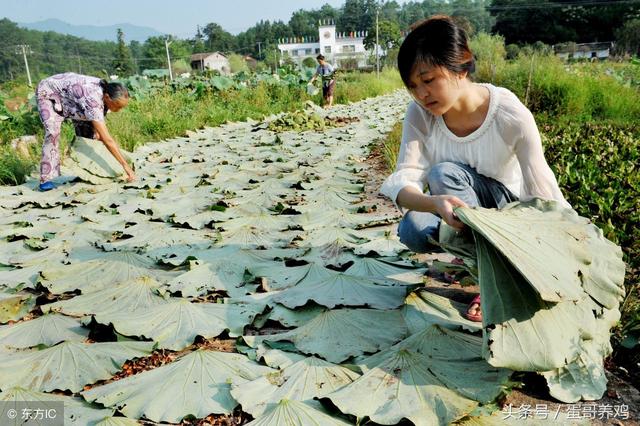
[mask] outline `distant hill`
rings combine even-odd
[[[152,28],[133,25],[125,23],[106,26],[78,25],[70,24],[60,20],[54,19],[49,19],[32,23],[19,23],[18,25],[23,28],[41,31],[53,31],[59,33],[71,35],[95,41],[116,41],[116,35],[118,27],[122,29],[127,43],[133,40],[144,42],[148,37],[164,35],[162,33]]]

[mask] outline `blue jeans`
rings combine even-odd
[[[487,208],[500,208],[509,203],[519,199],[501,183],[496,180],[480,174],[473,168],[465,164],[454,162],[443,162],[432,166],[427,178],[430,195],[451,195],[456,196],[470,206],[479,206]],[[411,250],[418,253],[425,253],[437,251],[442,251],[437,247],[428,243],[428,236],[438,241],[438,228],[441,221],[440,217],[434,214],[426,212],[408,211],[404,216],[398,226],[398,235],[401,242]]]

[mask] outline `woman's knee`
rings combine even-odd
[[[465,179],[465,175],[467,172],[462,164],[451,162],[441,162],[432,166],[428,174],[427,179],[429,191],[432,195],[444,195],[449,193],[452,191],[457,191],[464,189],[470,185],[467,179]]]
[[[400,242],[406,246],[412,251],[418,253],[424,253],[433,251],[434,247],[428,243],[428,237],[437,238],[438,226],[439,219],[433,215],[427,213],[410,211],[405,214],[398,227],[398,235]],[[424,216],[429,215],[429,217]]]

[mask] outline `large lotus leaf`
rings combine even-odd
[[[371,241],[358,246],[354,249],[354,253],[364,255],[372,251],[381,256],[395,256],[400,253],[408,250],[406,246],[400,242],[397,236],[393,235],[391,231],[387,230],[381,234],[383,235],[371,235],[368,233],[362,234]]]
[[[95,185],[106,185],[112,182],[114,178],[119,175],[115,174],[114,173],[114,177],[109,178],[97,176],[93,174],[81,167],[77,162],[70,158],[68,158],[61,166],[61,173],[68,176],[73,176],[75,180],[80,180],[87,183]]]
[[[77,166],[98,177],[109,178],[121,176],[124,172],[120,164],[107,149],[101,141],[79,137],[76,137],[72,145],[70,158],[76,162]],[[127,158],[127,153],[121,150],[122,154]]]
[[[462,328],[474,332],[482,329],[481,323],[471,321],[463,317],[461,313],[467,311],[467,305],[452,300],[448,298],[437,295],[427,291],[416,291],[407,296],[405,304],[402,308],[403,317],[408,327],[410,335],[418,332],[433,324],[437,324],[447,328]]]
[[[366,371],[361,378],[334,393],[327,396],[342,412],[355,415],[360,418],[367,416],[374,422],[382,424],[396,424],[404,418],[411,420],[415,425],[427,425],[448,424],[470,413],[478,404],[491,402],[504,391],[510,372],[490,366],[481,356],[481,338],[439,327],[434,325],[408,338],[389,349],[365,360]]]
[[[8,408],[13,403],[20,403],[24,404],[25,401],[32,401],[45,404],[52,403],[64,403],[64,424],[83,426],[100,424],[101,419],[113,415],[114,410],[109,408],[95,408],[82,399],[66,396],[35,391],[25,389],[21,387],[13,387],[3,391],[0,395],[0,401],[9,404],[4,408]],[[17,417],[15,425],[24,425],[23,420]],[[3,425],[10,425],[7,419],[3,419]],[[56,405],[50,405],[51,409],[60,408]],[[45,408],[39,406],[34,408]]]
[[[311,400],[316,397],[321,397],[333,392],[349,384],[359,377],[360,375],[348,369],[314,357],[310,357],[299,361],[280,370],[246,383],[233,387],[231,394],[242,406],[243,411],[247,412],[256,417],[260,415],[283,399],[303,401]]]
[[[260,417],[247,424],[247,426],[344,426],[351,424],[341,419],[332,417],[318,404],[285,399],[281,401]]]
[[[49,209],[43,209],[33,208],[30,206],[23,207],[25,208],[14,210],[7,210],[0,208],[0,225],[5,226],[13,225],[16,226],[20,224],[27,226],[34,226],[43,221],[47,222],[51,219],[62,219],[64,221],[71,219],[74,215],[68,209],[64,209],[60,206]]]
[[[234,246],[226,245],[207,250],[182,250],[178,259],[183,259],[183,263],[187,260],[187,256],[197,259],[203,263],[209,263],[228,262],[243,266],[245,269],[249,269],[264,265],[272,265],[272,261],[287,258],[296,258],[300,256],[305,252],[301,249],[294,249],[288,248],[284,249],[278,248],[270,248],[267,250],[259,250]]]
[[[603,363],[603,356],[596,343],[592,341],[586,341],[582,343],[582,349],[577,358],[562,368],[542,373],[547,381],[550,395],[559,400],[566,403],[573,403],[582,400],[600,400],[607,388],[607,380]]]
[[[300,327],[284,333],[252,337],[244,336],[245,341],[252,346],[264,341],[268,342],[291,341],[297,349],[305,353],[318,355],[327,360],[334,363],[339,363],[351,357],[375,352],[388,347],[405,337],[408,332],[400,311],[379,311],[371,309],[338,309],[327,311],[317,316]]]
[[[124,251],[149,250],[169,246],[182,246],[198,248],[206,248],[211,246],[214,242],[212,237],[193,230],[174,227],[171,227],[163,223],[149,222],[143,222],[130,227],[125,230],[121,238],[113,242],[109,241],[98,243],[99,247],[107,251],[112,251],[117,250]]]
[[[44,315],[35,319],[5,326],[0,326],[0,346],[15,348],[27,348],[42,345],[51,346],[63,341],[84,341],[87,337],[89,333],[88,329],[82,327],[82,325],[78,320],[61,315],[55,314]]]
[[[372,223],[380,224],[383,223],[388,223],[388,218],[384,216],[373,216],[361,214],[355,214],[346,209],[327,210],[326,208],[321,210],[311,210],[295,218],[297,224],[301,226],[306,230],[316,229],[331,226],[335,227],[356,228]]]
[[[307,192],[303,193],[306,203],[300,206],[296,206],[296,210],[303,212],[331,209],[333,210],[338,209],[348,209],[353,207],[353,203],[360,201],[360,197],[346,194],[340,194],[333,192],[321,192],[317,193]]]
[[[307,356],[299,353],[286,350],[272,348],[265,344],[260,344],[254,349],[249,349],[255,353],[255,360],[263,362],[268,366],[274,368],[282,369],[297,362],[307,358]],[[285,346],[287,345],[292,345],[289,343],[280,344],[286,349],[295,349],[295,347],[291,348]],[[276,343],[272,343],[273,346],[279,346]]]
[[[10,291],[6,292],[0,288],[0,324],[12,321],[16,321],[21,319],[27,315],[36,305],[36,296],[30,293]]]
[[[343,246],[330,246],[307,248],[303,257],[299,259],[310,263],[315,263],[327,266],[328,265],[337,266],[341,267],[346,265],[348,262],[353,260],[353,251]]]
[[[268,208],[276,207],[279,203],[284,205],[287,201],[287,199],[293,198],[293,193],[287,198],[283,196],[271,195],[267,193],[259,193],[254,196],[247,195],[246,193],[242,193],[242,196],[237,196],[239,197],[233,199],[233,202],[238,204],[238,208],[244,208],[250,205],[262,206]]]
[[[198,264],[191,262],[189,271],[175,278],[168,283],[169,292],[180,292],[183,297],[190,297],[199,296],[214,290],[223,291],[232,297],[242,296],[254,292],[257,286],[244,283],[245,267],[232,262],[222,261],[208,263]]]
[[[411,286],[400,284],[392,284],[387,280],[379,280],[330,271],[324,272],[315,277],[307,277],[295,286],[286,289],[276,296],[273,300],[289,308],[296,308],[304,305],[311,301],[331,309],[337,306],[366,306],[379,309],[393,309],[401,306]]]
[[[279,290],[294,286],[310,275],[314,275],[313,270],[317,270],[317,274],[326,269],[314,263],[309,263],[304,265],[288,267],[283,263],[277,263],[273,262],[249,267],[249,271],[254,277],[266,278],[266,287],[270,290]],[[330,273],[327,270],[327,275]]]
[[[72,206],[72,199],[68,196],[60,191],[51,191],[43,193],[43,192],[22,186],[14,193],[0,197],[0,206],[7,208],[16,209],[23,206],[30,205],[45,209],[60,206]]]
[[[479,267],[480,289],[482,301],[483,321],[485,328],[485,354],[492,365],[522,371],[546,371],[562,367],[576,358],[580,350],[580,341],[584,338],[590,338],[596,334],[596,318],[591,308],[593,303],[586,293],[578,302],[569,301],[557,303],[542,301],[535,290],[509,262],[506,258],[481,237],[476,239],[479,256]]]
[[[207,417],[210,413],[229,414],[238,404],[231,396],[230,389],[232,383],[242,383],[275,371],[270,368],[259,365],[240,354],[218,352],[201,349],[193,352],[171,363],[103,386],[95,387],[82,393],[85,399],[116,408],[128,417],[139,418],[143,416],[150,420],[177,423],[189,414],[198,418]]]
[[[178,225],[185,226],[195,230],[203,229],[204,228],[215,222],[219,222],[230,219],[229,215],[223,212],[207,210],[202,212],[191,215],[186,215],[179,213],[173,215],[170,219],[171,222]]]
[[[599,400],[606,390],[607,381],[603,363],[603,359],[611,354],[612,350],[609,340],[609,329],[616,324],[620,317],[619,311],[603,309],[602,314],[598,316],[597,326],[600,330],[596,334],[595,339],[581,341],[582,350],[576,359],[561,368],[541,373],[547,381],[550,393],[554,398],[567,403],[571,403],[581,400]]]
[[[221,233],[223,238],[222,243],[228,245],[235,245],[246,248],[271,247],[285,246],[294,236],[293,234],[289,239],[285,239],[285,233],[257,228],[254,226],[249,224],[242,227],[237,228],[231,231]]]
[[[15,268],[11,266],[5,266],[0,264],[0,286],[7,286],[10,288],[15,288],[19,287],[24,288],[30,288],[34,289],[40,277],[40,273],[43,269],[47,269],[50,265],[55,264],[52,262],[48,262],[45,264],[37,264],[20,268]]]
[[[350,194],[359,194],[364,192],[364,185],[360,184],[353,184],[349,179],[334,178],[331,178],[308,182],[310,183],[303,182],[302,187],[306,190],[313,190],[317,193],[322,193],[324,192],[329,193],[333,192],[342,196]]]
[[[117,372],[125,361],[150,354],[153,348],[153,342],[128,342],[82,343],[68,341],[42,350],[24,351],[0,354],[0,388],[5,389],[15,386],[21,386],[33,390],[52,391],[57,389],[78,392],[85,385],[110,378]]]
[[[354,257],[353,264],[346,270],[347,274],[378,279],[393,282],[389,280],[410,283],[419,284],[424,282],[424,275],[426,272],[426,268],[417,268],[413,265],[399,262],[391,260],[378,259],[370,257]]]
[[[623,283],[625,270],[621,249],[603,237],[602,232],[585,218],[578,216],[576,212],[551,201],[535,200],[527,203],[513,204],[504,210],[486,209],[459,209],[458,217],[477,233],[481,235],[506,257],[545,301],[581,300],[584,290],[600,303],[610,309],[617,307],[624,295]]]
[[[310,306],[302,308],[292,309],[287,308],[277,303],[276,303],[272,310],[265,315],[266,318],[279,323],[287,327],[297,327],[302,325],[326,310],[324,307],[318,306]]]
[[[203,211],[220,199],[222,195],[213,194],[209,191],[202,191],[201,188],[186,187],[180,186],[178,195],[171,195],[164,196],[163,192],[155,196],[155,201],[150,210],[154,219],[159,219],[167,221],[176,215],[186,217],[197,214]]]
[[[166,299],[157,293],[162,284],[150,278],[142,277],[136,279],[77,296],[70,299],[64,300],[40,306],[43,312],[58,311],[67,315],[78,316],[119,312],[135,312],[166,303]]]
[[[70,265],[65,265],[43,271],[41,282],[50,291],[55,294],[71,291],[79,289],[83,292],[93,292],[114,285],[134,280],[141,277],[150,277],[159,281],[176,275],[159,269],[154,261],[145,256],[130,252],[117,252],[104,254],[99,258]]]
[[[60,247],[55,244],[48,248],[39,250],[31,248],[22,240],[5,243],[0,243],[0,264],[24,267],[28,266],[32,266],[49,262],[59,262],[64,260],[65,254],[61,251]]]
[[[193,343],[194,339],[198,336],[209,338],[216,337],[227,329],[231,338],[241,335],[245,326],[251,323],[258,312],[254,306],[248,305],[221,304],[215,303],[192,303],[188,300],[176,298],[168,303],[135,312],[112,312],[96,315],[95,319],[98,323],[105,324],[111,323],[118,332],[126,336],[142,336],[153,339],[160,348],[180,350]]]
[[[354,247],[358,244],[368,241],[360,235],[358,231],[350,229],[336,227],[330,226],[326,226],[328,227],[316,229],[310,232],[304,237],[304,241],[302,245],[306,246],[319,247],[330,245],[345,247]]]
[[[278,216],[264,212],[263,213],[245,216],[229,220],[221,224],[221,227],[228,232],[233,232],[246,227],[251,226],[264,231],[279,231],[287,228],[289,221],[288,219],[281,216]]]

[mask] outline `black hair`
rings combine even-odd
[[[443,15],[436,15],[414,24],[411,31],[407,36],[400,47],[398,55],[398,68],[405,86],[409,87],[411,71],[417,63],[424,63],[429,66],[440,66],[456,74],[461,74],[465,72],[470,75],[475,69],[474,57],[468,45],[467,35],[463,27],[457,24],[451,17]]]
[[[119,82],[108,82],[103,79],[100,81],[100,85],[103,91],[103,93],[108,94],[111,99],[115,101],[123,97],[128,99],[129,95],[128,90],[125,85]]]
[[[315,58],[318,60],[323,60],[326,58],[321,54],[320,54]]]

